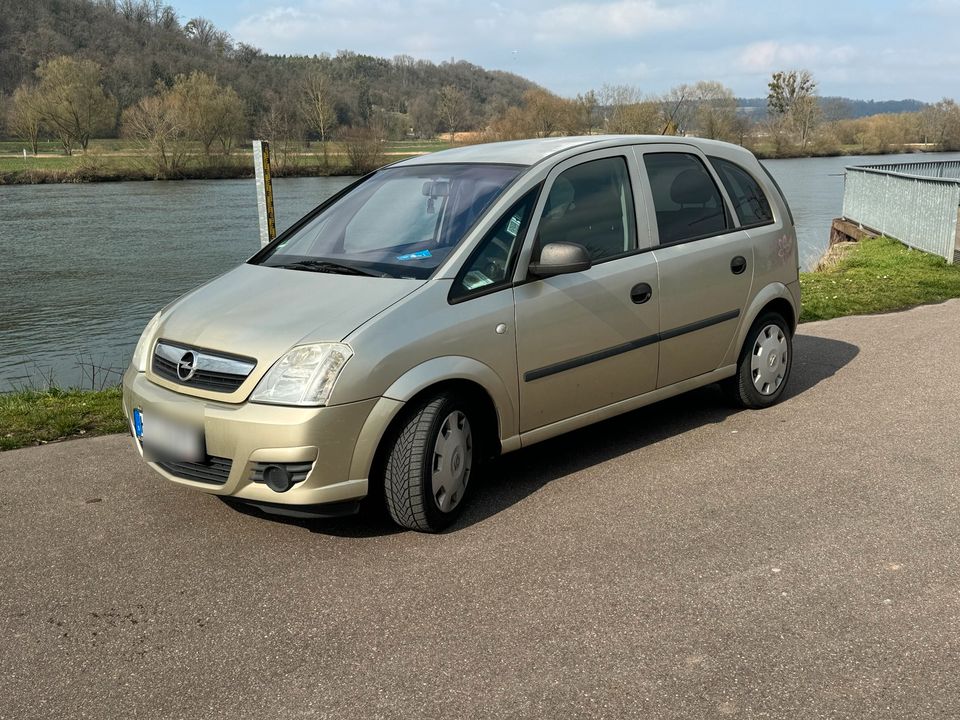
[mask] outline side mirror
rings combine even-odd
[[[558,275],[579,272],[589,269],[593,264],[586,248],[580,244],[564,242],[555,242],[546,245],[542,248],[539,261],[530,263],[528,269],[530,274],[540,277],[550,277]]]

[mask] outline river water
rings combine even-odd
[[[143,326],[155,311],[180,294],[244,261],[259,248],[254,182],[250,180],[0,186],[0,391],[52,382],[66,386],[90,387],[117,380]],[[766,161],[767,166],[786,194],[797,223],[801,261],[806,269],[815,264],[828,244],[830,221],[841,213],[844,166],[904,159],[960,159],[960,153],[857,158],[849,157]],[[312,207],[350,182],[350,178],[302,178],[274,180],[278,230],[284,229]]]

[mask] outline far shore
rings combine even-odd
[[[120,140],[95,140],[86,152],[79,151],[67,157],[48,141],[36,156],[28,154],[25,159],[15,140],[0,140],[0,185],[21,185],[165,180],[210,180],[253,178],[252,153],[248,150],[237,150],[227,155],[214,155],[199,163],[199,153],[191,153],[189,161],[173,172],[159,173],[143,153]],[[352,176],[364,173],[349,164],[346,154],[332,142],[326,156],[320,152],[317,144],[285,153],[280,157],[276,151],[271,165],[273,178]],[[778,153],[766,147],[751,148],[755,155],[762,160],[778,160],[854,156],[874,156],[918,152],[940,152],[931,145],[909,144],[881,152],[864,152],[861,148],[851,147],[826,152]],[[367,170],[408,158],[470,143],[435,139],[431,140],[388,141]]]

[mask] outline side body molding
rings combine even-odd
[[[466,380],[477,384],[485,390],[493,402],[498,418],[499,436],[504,453],[520,448],[520,441],[517,429],[518,412],[503,380],[488,366],[474,359],[460,356],[444,356],[429,360],[407,371],[390,386],[374,407],[367,419],[358,438],[352,459],[350,479],[368,478],[379,443],[390,424],[408,401],[429,387],[449,380]]]

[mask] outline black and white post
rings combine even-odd
[[[270,170],[269,141],[254,140],[253,145],[253,152],[254,158],[261,247],[265,246],[276,237],[276,232],[272,185]]]

